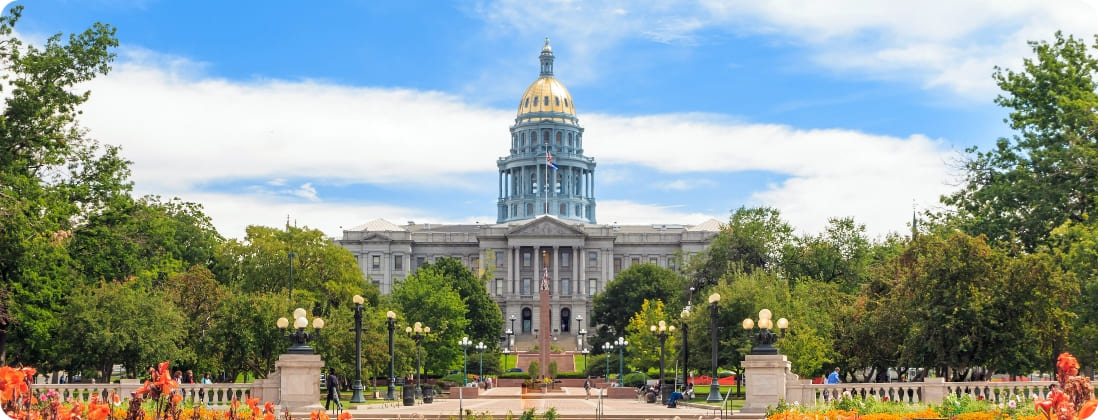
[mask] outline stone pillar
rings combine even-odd
[[[792,365],[784,355],[747,355],[741,364],[744,368],[744,377],[746,385],[746,402],[740,412],[747,413],[765,413],[769,407],[775,407],[786,395],[786,387],[787,373]]]
[[[278,400],[278,405],[285,409],[293,411],[309,411],[323,409],[320,399],[319,380],[324,363],[320,356],[315,354],[282,354],[276,362],[276,374],[279,379],[280,394]]]
[[[924,401],[940,402],[944,400],[947,388],[945,385],[945,378],[939,377],[928,377],[924,379],[923,393],[922,397]]]

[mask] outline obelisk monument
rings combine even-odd
[[[540,374],[543,379],[549,377],[549,372],[551,333],[551,322],[549,282],[549,255],[547,251],[542,251],[543,263],[543,271],[542,280],[540,284],[539,299],[540,306],[539,315],[540,333],[538,336],[539,358],[539,364]]]

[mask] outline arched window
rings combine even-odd
[[[562,192],[562,183],[563,175],[558,172],[555,178],[556,178],[555,182],[554,189],[557,194],[561,194]]]
[[[543,134],[542,137],[544,144],[548,145],[550,142],[550,130],[546,129],[547,130],[543,130]]]
[[[524,146],[526,145],[526,135],[527,134],[523,133],[521,135],[521,145]]]
[[[566,204],[560,204],[559,207],[559,215],[562,216],[567,216],[567,208]]]
[[[532,312],[530,308],[522,308],[522,333],[529,334],[532,330]]]
[[[562,308],[560,312],[560,330],[563,334],[570,331],[571,317],[570,308]]]
[[[533,204],[531,203],[527,203],[526,206],[526,215],[528,216],[533,215]]]
[[[560,98],[561,97],[555,97],[555,104],[556,106],[560,106],[561,103]]]
[[[556,143],[558,146],[562,144],[563,133],[562,133],[558,131],[556,134]]]
[[[534,97],[534,102],[533,104],[535,107],[538,106],[538,99],[539,99],[538,97]]]
[[[538,136],[536,131],[532,131],[531,134],[531,144],[536,144],[538,140]]]

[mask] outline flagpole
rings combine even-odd
[[[549,173],[550,167],[548,146],[546,146],[546,150],[545,181],[544,208],[544,214],[548,216],[548,209],[549,177]]]

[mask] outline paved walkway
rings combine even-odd
[[[427,419],[457,417],[460,411],[470,411],[475,414],[487,412],[497,416],[503,416],[510,412],[517,418],[524,410],[535,409],[539,416],[550,408],[555,408],[559,415],[575,417],[595,418],[599,400],[597,391],[593,389],[591,399],[583,399],[584,389],[580,387],[562,387],[563,393],[559,398],[539,396],[541,398],[523,398],[519,387],[502,387],[482,391],[479,398],[460,400],[456,398],[435,399],[432,404],[424,404],[418,400],[414,406],[403,406],[400,401],[389,404],[361,405],[350,411],[355,418],[372,418],[385,417],[409,419],[421,415]],[[671,419],[677,417],[684,419],[710,419],[719,418],[719,412],[713,409],[682,406],[671,408],[658,404],[643,403],[637,399],[607,399],[602,399],[604,417],[633,417],[653,419]]]

